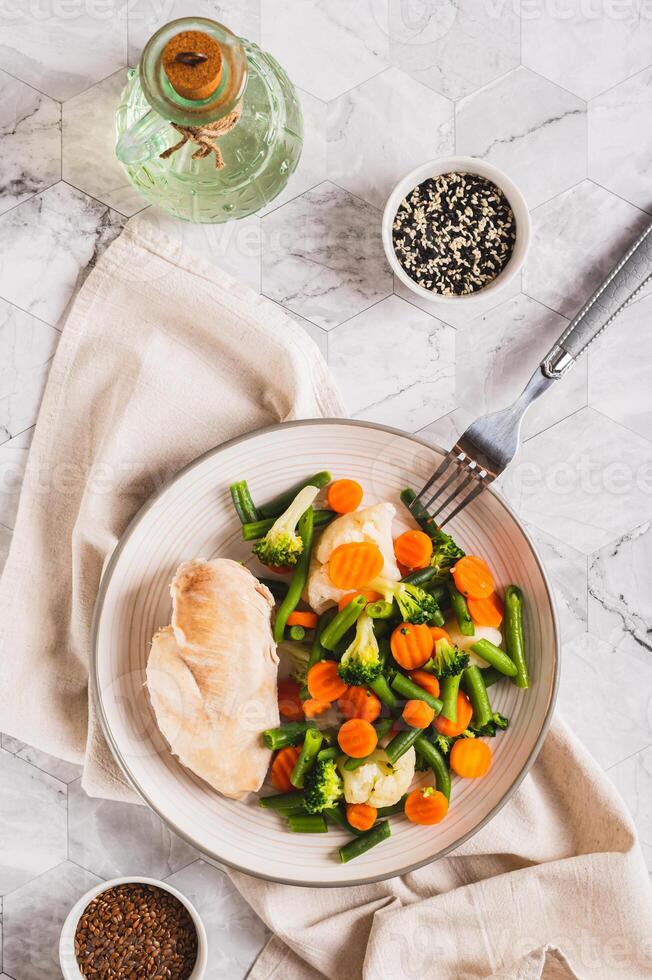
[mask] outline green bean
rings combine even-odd
[[[443,756],[441,753],[426,736],[422,734],[416,741],[416,746],[425,761],[432,770],[435,776],[436,788],[445,795],[450,802],[451,788],[451,778],[449,769]]]
[[[306,731],[310,727],[316,727],[306,722],[292,722],[282,726],[264,731],[263,734],[263,740],[266,747],[272,750],[276,750],[291,745],[295,745],[304,740]]]
[[[272,579],[262,578],[258,580],[267,587],[277,601],[282,600],[287,595],[288,589],[288,582]]]
[[[407,794],[404,794],[399,801],[395,804],[377,809],[377,818],[382,818],[404,812],[405,802],[407,798]]]
[[[481,639],[470,646],[471,651],[503,674],[510,677],[516,677],[518,669],[516,665],[505,652],[486,639]]]
[[[328,829],[326,822],[322,814],[304,814],[300,813],[288,815],[287,820],[289,828],[293,833],[326,833]]]
[[[354,771],[361,767],[362,765],[367,763],[369,756],[357,758],[353,757],[347,757],[345,761],[342,764],[342,769],[348,771]]]
[[[425,589],[432,595],[441,610],[445,610],[450,609],[451,605],[450,593],[445,585],[435,585],[434,587]]]
[[[392,687],[400,694],[408,700],[413,699],[421,700],[431,706],[437,715],[442,711],[443,704],[441,700],[428,692],[413,681],[401,673],[397,672],[392,682]]]
[[[299,519],[297,530],[303,544],[303,550],[294,569],[287,593],[276,613],[273,630],[274,638],[278,644],[282,641],[288,617],[293,612],[300,600],[308,575],[313,535],[313,510],[309,507]]]
[[[275,518],[268,518],[257,521],[244,523],[242,527],[242,539],[245,541],[251,541],[263,538],[271,528],[275,522]],[[314,509],[314,527],[326,526],[336,515],[334,511],[326,509]]]
[[[337,758],[340,754],[340,750],[335,747],[329,747],[320,750],[317,755],[317,759],[320,761],[333,760]]]
[[[505,675],[491,666],[479,668],[483,678],[485,685],[487,688],[504,679]]]
[[[453,722],[457,722],[457,699],[461,678],[461,673],[443,678],[441,682],[441,688],[442,708],[441,712],[442,716]]]
[[[379,741],[389,733],[395,722],[394,717],[386,717],[378,720],[372,725],[376,731]]]
[[[385,749],[389,761],[393,764],[413,746],[416,740],[423,731],[422,729],[410,727],[397,733],[390,742]]]
[[[324,648],[321,643],[321,637],[324,630],[335,616],[337,611],[334,606],[324,612],[320,617],[318,623],[314,636],[312,647],[307,667],[308,670],[318,662],[326,658],[329,651]]]
[[[305,776],[312,767],[315,761],[322,744],[323,737],[320,731],[315,728],[309,728],[306,732],[302,749],[290,776],[290,782],[297,788],[303,788]]]
[[[377,640],[382,640],[386,638],[390,632],[391,627],[389,621],[384,619],[375,619],[373,622],[373,629]]]
[[[427,567],[415,570],[409,573],[402,578],[402,582],[415,585],[423,588],[438,574],[438,570],[431,566],[427,566]]]
[[[445,622],[445,618],[443,614],[439,608],[437,608],[429,621],[429,625],[434,626],[440,627],[444,626]]]
[[[385,820],[376,824],[369,830],[350,841],[339,849],[340,859],[343,864],[361,855],[379,843],[391,836],[391,830],[389,821]]]
[[[516,666],[517,670],[514,680],[515,685],[522,688],[529,688],[529,674],[525,650],[523,619],[523,596],[521,590],[516,585],[509,585],[505,592],[505,642],[508,654]]]
[[[340,806],[336,806],[329,808],[325,808],[322,812],[327,820],[345,829],[356,836],[360,836],[362,832],[353,827],[349,824],[344,811]]]
[[[481,728],[490,722],[493,716],[492,709],[482,672],[477,665],[472,665],[464,670],[463,681],[464,688],[470,699],[473,707],[473,723],[476,728]]]
[[[259,513],[261,518],[275,518],[284,512],[290,505],[297,495],[304,487],[313,486],[320,489],[327,485],[331,480],[331,474],[325,470],[299,482],[267,503],[258,507]]]
[[[291,792],[260,798],[259,803],[260,807],[284,813],[300,810],[305,810],[305,799],[303,793]]]
[[[452,609],[459,627],[461,633],[465,636],[472,636],[476,633],[473,621],[470,615],[465,597],[459,591],[452,580],[448,583],[448,587]]]
[[[258,521],[259,516],[258,511],[254,504],[246,481],[242,480],[231,485],[230,490],[232,501],[237,514],[242,524]]]
[[[296,641],[304,641],[306,634],[306,630],[304,626],[298,625],[292,625],[288,631],[289,635],[289,639]]]
[[[367,604],[366,598],[362,594],[351,601],[340,611],[336,615],[323,631],[321,638],[321,645],[330,651],[334,651],[346,633],[356,622]]]
[[[391,689],[385,676],[381,674],[368,685],[373,692],[385,706],[392,710],[397,707],[397,700]]]
[[[431,537],[435,536],[439,530],[434,520],[428,513],[421,503],[416,501],[416,494],[411,488],[405,488],[400,495],[400,499],[408,509],[423,531]]]
[[[367,613],[373,620],[385,620],[391,618],[395,612],[395,608],[393,603],[381,600],[371,603],[367,607]]]

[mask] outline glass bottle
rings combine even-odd
[[[130,69],[116,117],[117,140],[116,153],[132,184],[146,199],[182,219],[199,222],[222,222],[247,216],[261,209],[281,192],[296,167],[301,153],[303,130],[302,115],[296,92],[288,77],[274,58],[246,39],[238,38],[222,24],[195,16],[170,22],[154,34],[143,51],[139,69]],[[198,157],[199,145],[191,139],[167,157],[160,155],[182,141],[183,134],[173,126],[198,128],[230,122],[230,113],[242,112],[234,128],[213,140],[220,152]],[[221,154],[222,170],[215,165]]]

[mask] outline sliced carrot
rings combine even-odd
[[[467,603],[472,619],[476,625],[498,628],[502,623],[504,612],[503,602],[495,591],[488,598],[480,599],[469,597]]]
[[[342,725],[338,733],[338,742],[343,752],[353,758],[363,758],[373,752],[378,742],[377,734],[371,723],[363,719],[356,718],[347,721]]]
[[[327,701],[321,701],[317,699],[311,698],[303,701],[303,710],[306,718],[312,718],[322,714],[329,710],[331,706],[331,703]]]
[[[292,792],[295,788],[290,781],[290,777],[300,753],[300,747],[288,746],[278,750],[271,767],[271,780],[275,788],[282,792]]]
[[[433,645],[437,640],[441,639],[445,639],[449,642],[451,642],[451,638],[447,631],[440,627],[430,626],[429,629],[433,639]]]
[[[408,530],[397,537],[394,542],[394,553],[397,560],[410,569],[421,569],[428,566],[432,555],[433,547],[432,539],[425,532],[418,530]]]
[[[329,508],[340,514],[348,513],[356,510],[363,498],[363,489],[357,481],[350,479],[339,479],[330,484],[327,491],[327,500]]]
[[[346,817],[349,824],[356,829],[362,831],[370,830],[377,818],[377,809],[371,805],[366,803],[360,804],[347,804],[346,811]]]
[[[374,693],[361,686],[349,686],[346,691],[338,700],[338,707],[343,715],[348,719],[359,718],[372,722],[376,720],[381,713],[382,706],[380,701]]]
[[[328,574],[332,582],[337,588],[349,590],[362,588],[374,579],[379,576],[383,568],[384,560],[381,551],[374,542],[348,542],[339,546],[332,552],[328,564]]]
[[[434,723],[436,729],[440,734],[452,737],[456,737],[462,734],[467,728],[472,718],[473,710],[471,703],[467,696],[462,692],[458,692],[456,707],[457,719],[454,723],[440,714],[436,717]]]
[[[376,602],[383,598],[382,594],[370,589],[360,589],[345,594],[338,602],[338,610],[340,611],[348,605],[352,600],[361,595],[365,597],[368,603]]]
[[[468,555],[458,560],[452,571],[456,588],[467,598],[481,599],[488,598],[495,589],[494,579],[485,561],[477,556]]]
[[[289,677],[278,682],[278,700],[279,712],[283,718],[293,721],[298,721],[302,720],[304,716],[303,705],[300,695],[300,685]]]
[[[457,741],[453,744],[450,755],[450,766],[456,774],[463,778],[478,778],[484,776],[489,769],[492,761],[492,753],[488,744],[482,740],[465,738]]]
[[[419,699],[412,699],[407,701],[402,713],[403,720],[411,727],[416,728],[425,729],[433,722],[435,715],[432,707]]]
[[[317,614],[311,611],[299,611],[295,610],[287,617],[287,625],[290,626],[296,625],[301,626],[307,629],[315,629],[318,623],[318,618]]]
[[[408,623],[403,623],[394,629],[390,643],[392,655],[399,665],[405,669],[410,670],[423,666],[432,654],[434,642],[430,629],[424,624],[417,625]]]
[[[433,787],[429,786],[416,789],[409,794],[405,802],[405,814],[412,823],[423,825],[434,825],[443,820],[448,811],[448,801],[445,795]]]
[[[322,660],[312,666],[307,675],[307,685],[311,698],[324,702],[331,702],[342,696],[347,691],[347,686],[338,673],[338,664],[334,661]]]
[[[411,671],[409,675],[411,680],[420,687],[424,689],[428,693],[434,697],[439,697],[440,691],[440,685],[438,679],[432,674],[427,671],[418,669]]]

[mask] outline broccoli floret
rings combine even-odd
[[[306,810],[310,813],[318,813],[327,808],[334,807],[343,795],[343,782],[334,760],[318,760],[305,776],[304,786]]]
[[[297,562],[303,550],[303,544],[301,538],[297,532],[297,525],[301,517],[312,504],[319,492],[318,488],[311,486],[307,486],[300,491],[287,509],[276,520],[263,539],[256,542],[253,549],[255,554],[263,564],[274,567],[285,566],[293,567]]]
[[[475,738],[476,736],[473,730],[469,728],[464,731],[460,736],[448,736],[438,733],[431,737],[431,740],[436,748],[447,758],[453,745],[459,738]]]
[[[472,726],[471,731],[478,737],[495,737],[498,731],[507,729],[509,725],[509,719],[496,711],[489,722],[480,728]]]
[[[435,568],[438,572],[432,581],[437,584],[442,583],[447,579],[450,573],[450,568],[461,558],[465,556],[465,552],[456,544],[451,536],[439,529],[432,537],[433,543],[433,551],[430,562],[431,567]]]
[[[439,611],[439,607],[435,598],[419,586],[402,581],[397,582],[381,579],[374,582],[371,587],[383,592],[386,601],[396,600],[403,621],[415,624],[422,624],[432,622]]]
[[[449,641],[445,636],[435,642],[433,655],[425,665],[425,669],[430,669],[441,679],[461,673],[469,665],[469,656]]]
[[[376,638],[371,618],[364,613],[358,619],[356,625],[356,633],[352,642],[343,653],[338,670],[341,677],[347,684],[363,686],[369,684],[379,676],[383,665],[378,642]]]

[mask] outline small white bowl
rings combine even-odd
[[[97,885],[80,898],[71,909],[63,925],[60,938],[59,949],[60,966],[65,980],[85,980],[78,966],[74,946],[74,939],[78,923],[86,907],[97,895],[115,886],[134,883],[155,886],[173,895],[189,912],[197,933],[198,944],[197,959],[189,980],[203,980],[208,962],[208,943],[205,929],[197,911],[190,901],[179,891],[164,881],[138,876],[116,878]]]
[[[531,221],[528,207],[522,193],[510,178],[496,167],[482,160],[469,157],[458,156],[440,158],[426,163],[416,168],[399,181],[390,195],[385,206],[382,222],[382,237],[384,249],[390,266],[400,281],[421,298],[438,303],[456,304],[477,301],[501,290],[517,276],[521,269],[528,253],[531,237]],[[503,270],[495,279],[476,292],[462,295],[447,296],[422,287],[405,272],[395,254],[392,233],[393,223],[401,201],[417,186],[427,179],[449,172],[471,173],[491,181],[502,190],[512,209],[516,225],[516,236],[512,256]]]

